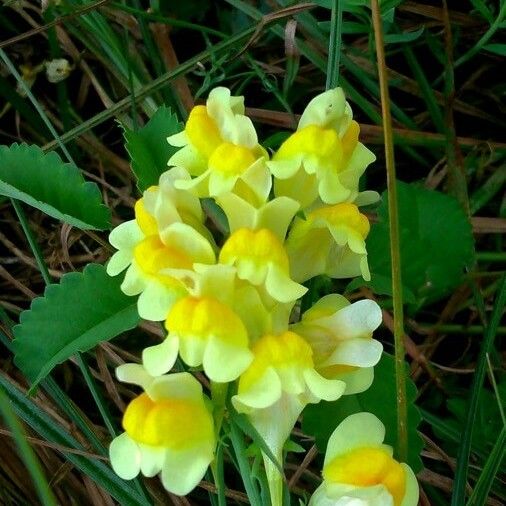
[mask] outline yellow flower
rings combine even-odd
[[[112,231],[109,237],[111,244],[118,249],[109,262],[107,268],[108,275],[115,276],[128,267],[121,288],[124,293],[132,296],[140,294],[138,301],[138,309],[141,317],[150,320],[157,321],[165,319],[172,304],[187,293],[187,288],[183,282],[173,275],[172,271],[191,268],[195,262],[210,264],[215,263],[215,255],[210,242],[190,225],[175,220],[183,218],[192,218],[197,209],[182,197],[171,202],[173,214],[171,219],[165,217],[163,231],[159,226],[156,216],[147,210],[148,203],[156,214],[156,201],[160,193],[157,187],[144,192],[144,197],[135,204],[135,219],[121,224]],[[169,199],[160,197],[165,204],[169,204]],[[166,205],[167,213],[171,210]]]
[[[200,197],[214,197],[226,192],[233,191],[255,202],[260,202],[267,198],[272,184],[270,174],[265,164],[268,154],[258,143],[257,135],[251,120],[244,115],[244,97],[233,97],[227,88],[220,87],[212,90],[205,106],[201,105],[194,107],[190,114],[184,131],[168,138],[170,144],[182,148],[171,157],[168,164],[172,166],[181,166],[188,170],[190,174],[197,177],[192,180],[182,179],[176,183],[178,188],[190,190]]]
[[[259,339],[252,347],[254,359],[250,366],[240,377],[237,394],[231,400],[237,412],[246,413],[252,424],[264,440],[278,461],[282,463],[282,452],[283,446],[303,409],[309,403],[316,403],[323,399],[329,401],[338,399],[346,387],[342,381],[325,379],[315,371],[311,348],[303,338],[293,332],[287,331],[278,335],[268,334]],[[282,479],[277,468],[268,457],[263,456],[270,489],[273,506],[282,504]]]
[[[179,353],[183,361],[191,367],[203,366],[204,371],[211,380],[217,382],[227,382],[235,380],[251,363],[253,356],[249,349],[249,338],[247,328],[240,317],[228,302],[234,299],[235,270],[225,266],[212,266],[208,269],[203,269],[204,266],[197,266],[197,272],[193,275],[193,294],[180,299],[172,307],[168,315],[165,325],[169,333],[162,344],[146,348],[143,352],[143,363],[150,374],[159,375],[168,372],[173,366]],[[188,276],[192,276],[188,271]]]
[[[302,208],[307,208],[320,198],[325,204],[333,204],[345,202],[369,203],[378,199],[376,192],[365,192],[360,196],[358,189],[358,181],[368,165],[375,160],[374,154],[358,141],[360,127],[352,118],[352,112],[341,88],[336,88],[320,94],[309,103],[301,117],[297,130],[281,146],[271,161],[267,164],[275,178],[275,194],[279,196],[284,195],[299,201]]]
[[[374,373],[373,367],[380,361],[383,346],[380,342],[372,339],[372,333],[380,324],[382,320],[381,308],[372,300],[362,300],[351,304],[345,297],[335,294],[331,294],[322,298],[303,314],[300,322],[291,326],[291,330],[301,335],[311,345],[316,370],[326,378],[339,379],[346,383],[345,394],[355,394],[366,390],[372,384]]]
[[[408,465],[396,461],[392,456],[392,448],[383,444],[385,433],[385,427],[377,417],[370,413],[362,412],[350,416],[341,422],[329,439],[323,469],[324,481],[313,495],[309,503],[310,506],[327,506],[331,504],[342,506],[417,506],[419,492],[416,478]]]
[[[290,267],[288,257],[282,242],[270,229],[264,228],[257,230],[246,228],[240,228],[231,234],[223,246],[219,256],[220,263],[236,266],[237,274],[240,279],[249,281],[252,285],[264,287],[268,295],[277,301],[285,303],[295,301],[308,290],[290,279]]]
[[[286,247],[290,260],[291,273],[294,280],[302,282],[321,274],[325,274],[333,278],[341,278],[354,277],[360,275],[366,280],[370,279],[365,241],[370,228],[368,220],[365,215],[361,214],[355,204],[342,203],[332,206],[325,206],[310,212],[304,220],[297,217],[287,239]]]
[[[123,427],[126,431],[112,441],[109,451],[111,464],[115,472],[123,479],[133,479],[141,472],[144,476],[152,477],[161,472],[162,485],[169,491],[178,495],[185,495],[198,485],[214,457],[215,439],[212,416],[207,407],[200,383],[188,373],[181,373],[153,378],[138,364],[124,364],[117,369],[118,380],[142,386],[145,392],[132,400],[127,407],[123,417]]]
[[[258,230],[263,228],[268,229],[276,236],[279,241],[284,242],[288,228],[299,208],[299,204],[294,200],[287,197],[281,197],[275,198],[264,203],[257,207],[253,205],[248,201],[233,193],[226,193],[219,196],[216,201],[223,210],[228,220],[230,233],[233,233],[242,228],[254,230]]]

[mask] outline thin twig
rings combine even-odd
[[[372,0],[371,4],[376,46],[377,60],[380,88],[385,148],[385,159],[387,174],[388,202],[392,275],[392,288],[394,327],[395,361],[397,404],[398,454],[401,461],[407,461],[407,402],[406,397],[404,331],[403,324],[403,308],[401,268],[400,245],[394,151],[392,124],[383,39],[383,32],[381,15],[378,0]]]

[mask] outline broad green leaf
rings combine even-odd
[[[474,246],[471,225],[465,213],[454,198],[438,192],[421,188],[414,185],[397,182],[402,276],[402,283],[416,299],[419,306],[439,299],[445,296],[461,283],[464,273],[464,268],[472,263],[474,256]],[[384,293],[386,285],[385,280],[391,278],[391,262],[390,258],[387,192],[384,192],[378,211],[379,222],[373,225],[367,240],[368,259],[372,278],[368,285],[379,293]]]
[[[304,410],[302,428],[305,433],[315,437],[317,446],[321,452],[325,452],[328,440],[330,436],[340,422],[349,415],[359,412],[369,412],[374,414],[382,421],[386,428],[385,443],[395,448],[397,444],[397,427],[395,369],[394,358],[385,352],[375,369],[375,377],[372,386],[366,391],[360,394],[345,396],[334,402],[322,402],[310,405]],[[408,463],[415,473],[423,468],[420,455],[424,443],[417,431],[421,418],[418,408],[414,404],[417,390],[413,382],[408,377],[407,382],[408,418]]]
[[[126,148],[130,156],[133,171],[137,178],[137,186],[141,192],[153,185],[157,185],[159,180],[160,175],[168,169],[167,162],[172,154],[179,149],[168,144],[167,137],[183,130],[183,126],[179,122],[176,116],[169,108],[161,106],[145,126],[136,131],[125,128],[124,134],[126,142]]]
[[[81,229],[95,229],[102,230],[110,228],[110,211],[102,202],[100,191],[95,183],[85,181],[79,169],[73,164],[63,162],[59,155],[55,152],[45,153],[38,146],[14,143],[10,146],[0,146],[0,194],[26,203],[57,219]]]
[[[14,339],[15,363],[33,383],[32,388],[58,364],[73,356],[76,352],[89,350],[97,344],[110,339],[125,331],[135,327],[139,320],[136,305],[136,298],[126,296],[120,291],[121,277],[109,277],[102,265],[89,264],[82,273],[71,273],[64,275],[59,285],[50,285],[46,288],[44,296],[34,300],[30,309],[21,313],[20,324],[14,327]]]

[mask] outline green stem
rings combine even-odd
[[[218,383],[211,380],[211,395],[213,406],[213,416],[215,427],[215,433],[218,441],[224,416],[225,410],[228,391],[228,383]]]
[[[344,0],[334,0],[332,4],[331,23],[327,68],[327,72],[326,89],[333,89],[338,85],[339,79],[339,73],[341,50],[341,42],[342,20],[343,4]]]
[[[385,151],[385,158],[387,174],[388,202],[392,275],[392,286],[394,329],[397,412],[398,445],[397,446],[399,459],[405,462],[407,458],[407,408],[405,370],[405,351],[404,347],[403,308],[399,228],[394,149],[387,73],[386,68],[381,15],[378,0],[371,0],[372,16],[375,36],[378,70],[380,85]]]
[[[211,469],[213,477],[217,490],[218,506],[226,506],[227,503],[225,493],[224,471],[223,454],[223,444],[219,440],[214,461],[211,464]]]
[[[266,475],[268,483],[271,502],[271,506],[283,506],[283,487],[284,479],[278,468],[271,459],[270,457],[262,453]],[[282,452],[278,451],[273,452],[277,462],[282,462]]]
[[[48,285],[52,283],[48,268],[38,244],[34,237],[23,209],[20,203],[14,199],[10,199],[17,216],[34,257],[41,274],[46,285]]]
[[[112,423],[112,418],[109,413],[101,393],[97,387],[94,379],[89,368],[84,359],[81,353],[77,353],[76,358],[78,365],[89,388],[93,398],[107,428],[112,438],[116,437],[117,433]]]
[[[243,434],[235,423],[231,423],[229,435],[232,443],[242,479],[248,498],[252,506],[262,506],[261,498],[257,488],[253,482],[250,468],[246,454],[246,450],[243,438]]]

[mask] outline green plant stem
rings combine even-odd
[[[220,440],[217,446],[215,459],[211,464],[211,468],[214,481],[217,490],[218,506],[226,506],[227,503],[225,493],[224,471],[223,452],[223,445]]]
[[[339,78],[341,47],[342,17],[344,0],[333,0],[331,18],[331,27],[329,43],[326,88],[327,90],[335,88],[338,84]]]
[[[112,423],[112,419],[104,401],[103,397],[97,387],[94,379],[87,364],[84,359],[81,353],[77,353],[76,356],[77,363],[89,388],[96,405],[112,438],[116,437],[117,433]]]
[[[43,279],[46,285],[52,284],[52,280],[49,271],[38,244],[34,237],[23,209],[20,202],[15,199],[11,199],[11,202],[27,240]]]
[[[395,166],[391,113],[389,103],[389,94],[386,68],[381,15],[378,0],[371,0],[372,16],[375,35],[377,62],[380,85],[387,178],[390,239],[394,328],[395,360],[397,403],[398,456],[401,461],[407,461],[407,406],[405,372],[405,353],[403,337],[404,336],[400,246]]]
[[[243,434],[235,423],[231,423],[229,435],[232,443],[242,479],[251,505],[256,506],[262,506],[261,498],[256,486],[255,485],[252,480],[251,471],[246,454],[246,450],[243,438]]]
[[[225,411],[227,397],[228,391],[228,383],[219,383],[212,381],[211,384],[211,395],[214,409],[213,411],[213,415],[215,427],[215,433],[218,440],[221,428]]]
[[[465,502],[465,494],[469,464],[469,459],[471,451],[472,437],[478,405],[479,397],[482,387],[486,371],[487,355],[491,352],[497,328],[501,319],[506,301],[506,273],[502,278],[490,320],[485,332],[476,367],[467,408],[467,418],[457,457],[457,466],[453,488],[451,506],[462,506]]]
[[[20,423],[10,404],[9,400],[2,387],[0,390],[0,411],[7,426],[11,431],[21,456],[28,472],[31,477],[42,505],[47,506],[56,506],[57,502],[49,486],[37,457],[27,441],[26,436]]]
[[[270,457],[262,453],[271,501],[271,506],[283,506],[283,487],[284,479],[278,468],[271,459]],[[277,462],[283,462],[282,451],[274,454]]]

